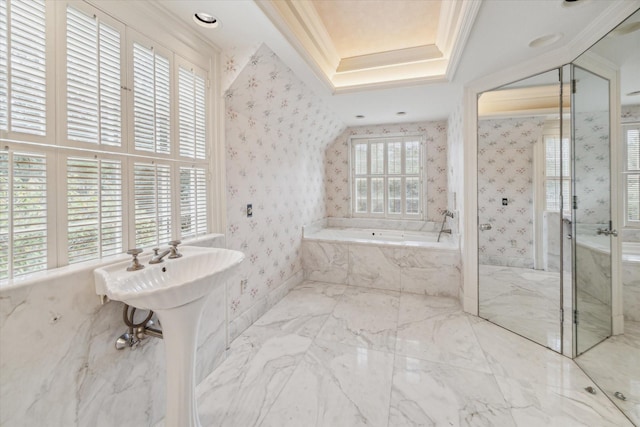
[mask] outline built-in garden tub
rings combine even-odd
[[[438,243],[439,224],[427,222],[328,218],[303,229],[302,259],[305,279],[318,281],[439,296],[459,297],[461,285],[460,256],[457,236],[443,233]]]

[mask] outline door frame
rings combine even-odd
[[[622,188],[622,177],[620,173],[620,167],[623,160],[622,145],[620,139],[621,134],[620,99],[619,79],[620,75],[618,67],[611,62],[591,52],[587,52],[572,62],[572,63],[609,81],[609,106],[610,122],[609,131],[610,153],[610,195],[612,228],[616,230],[621,234],[623,222],[622,217],[623,210],[620,205],[622,200],[620,192]],[[624,330],[623,310],[622,265],[621,253],[622,239],[620,235],[618,238],[611,239],[611,269],[612,335],[622,334]],[[576,340],[574,336],[574,352],[573,357],[577,356],[575,346]],[[573,290],[574,296],[576,292],[575,286]],[[572,118],[574,113],[572,104]]]

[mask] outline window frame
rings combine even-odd
[[[123,252],[135,246],[136,223],[135,218],[133,167],[136,162],[169,164],[170,168],[169,182],[172,226],[171,239],[182,239],[180,216],[181,199],[180,186],[180,167],[204,169],[205,207],[205,228],[199,225],[197,234],[184,237],[190,239],[214,232],[214,224],[219,228],[223,223],[222,212],[215,201],[221,197],[222,181],[214,181],[214,177],[222,179],[224,174],[219,171],[221,148],[218,143],[222,135],[218,127],[220,114],[219,85],[210,85],[211,74],[217,71],[218,52],[209,45],[202,44],[188,45],[174,36],[158,32],[156,42],[140,34],[131,25],[138,26],[138,21],[126,19],[113,11],[106,12],[83,1],[68,0],[57,2],[46,1],[45,27],[46,87],[46,137],[0,131],[0,149],[9,152],[31,152],[46,156],[47,244],[47,264],[42,273],[69,265],[68,243],[69,239],[67,183],[67,159],[71,157],[91,159],[118,160],[121,168],[122,250],[116,255],[98,255],[91,259],[76,261],[73,265],[97,265],[105,259],[121,257]],[[72,7],[89,16],[94,16],[120,33],[119,55],[120,59],[121,96],[120,100],[121,146],[115,146],[67,139],[67,7]],[[142,41],[161,50],[168,60],[170,124],[169,141],[171,149],[169,154],[135,150],[133,139],[133,97],[130,89],[133,72],[133,43]],[[178,65],[192,70],[204,79],[204,86],[197,84],[204,92],[204,159],[180,156],[178,92]],[[147,28],[151,21],[141,23],[139,28]],[[199,117],[193,123],[200,124],[203,120]],[[22,280],[30,274],[17,276]]]
[[[640,220],[629,220],[628,215],[628,189],[627,185],[629,176],[636,176],[640,177],[640,168],[636,171],[630,171],[628,168],[628,141],[627,137],[629,129],[640,129],[640,122],[628,122],[622,124],[621,128],[622,130],[623,150],[622,148],[623,165],[621,173],[623,181],[622,189],[623,193],[623,217],[624,215],[623,226],[626,228],[640,229]]]
[[[542,176],[541,189],[542,195],[543,211],[552,212],[559,212],[564,216],[571,216],[572,212],[570,200],[571,200],[571,192],[573,187],[572,182],[572,165],[570,152],[571,148],[571,142],[570,138],[566,137],[561,138],[560,133],[550,133],[546,132],[542,136],[541,152],[542,168]],[[569,160],[565,163],[568,171],[568,175],[563,175],[560,169],[560,175],[547,176],[547,159],[546,152],[548,139],[553,139],[560,142],[560,148],[557,152],[561,155],[558,161],[558,166],[561,170],[565,164],[562,158],[565,154],[562,148],[565,143],[569,152]],[[548,181],[554,181],[559,183],[559,203],[563,209],[549,209],[547,202],[547,187],[546,185]],[[561,186],[567,182],[569,194],[565,196],[563,187]]]
[[[414,220],[424,220],[427,200],[425,179],[426,139],[424,133],[389,133],[387,134],[353,135],[348,139],[349,155],[349,176],[350,212],[352,217],[361,218],[372,218]],[[371,213],[371,177],[383,178],[384,186],[384,213]],[[416,214],[406,213],[406,177],[418,177],[419,212]],[[401,213],[389,213],[389,195],[388,180],[390,178],[401,178]],[[401,152],[401,172],[397,174],[388,174],[388,143],[395,143],[399,141],[402,145]],[[406,142],[418,142],[419,152],[418,156],[419,162],[419,174],[406,174]],[[371,174],[371,151],[370,147],[372,143],[384,143],[384,174]],[[355,145],[367,142],[367,174],[357,176],[355,161]],[[358,212],[356,207],[357,199],[356,178],[367,177],[367,213]]]

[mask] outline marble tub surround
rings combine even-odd
[[[373,288],[433,295],[458,297],[461,279],[460,270],[460,252],[456,249],[394,246],[377,244],[363,244],[343,242],[331,242],[304,238],[302,250],[302,259],[305,279]]]
[[[334,228],[349,228],[372,229],[400,230],[407,231],[437,232],[440,230],[441,222],[435,221],[397,220],[391,219],[363,218],[350,218],[328,217],[324,223],[325,227]],[[449,217],[447,221],[453,221]]]
[[[151,425],[165,415],[165,367],[163,341],[151,337],[134,349],[115,350],[116,337],[127,331],[122,319],[123,304],[112,301],[102,306],[94,288],[93,271],[96,265],[92,262],[73,266],[60,271],[54,270],[32,281],[22,280],[19,286],[0,287],[0,425],[7,426],[49,425],[54,426],[136,426]],[[196,373],[198,382],[206,377],[223,358],[226,346],[225,291],[222,286],[208,301],[202,319],[198,341]],[[211,235],[205,238],[183,243],[212,247],[225,247],[224,235]]]
[[[293,290],[264,315],[265,322],[251,326],[232,343],[227,359],[198,387],[202,424],[236,427],[263,426],[329,426],[333,427],[446,425],[459,426],[566,426],[570,425],[632,427],[630,423],[602,393],[589,395],[583,387],[595,386],[573,361],[485,321],[464,313],[455,299],[401,293],[315,282],[305,282]],[[415,342],[418,348],[433,349],[408,355],[400,347],[400,341]],[[367,324],[357,322],[375,313],[380,320]],[[396,336],[394,340],[375,341],[374,336]],[[465,349],[451,345],[458,340],[466,341]],[[457,337],[452,338],[449,332],[459,330]],[[463,367],[465,357],[473,362]],[[304,313],[299,321],[295,313]]]

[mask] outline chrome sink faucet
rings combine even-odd
[[[178,252],[177,246],[182,242],[179,240],[174,240],[169,242],[169,248],[159,254],[159,248],[153,248],[154,255],[149,262],[151,264],[157,264],[163,262],[165,256],[169,255],[168,258],[171,259],[182,257],[182,254]]]

